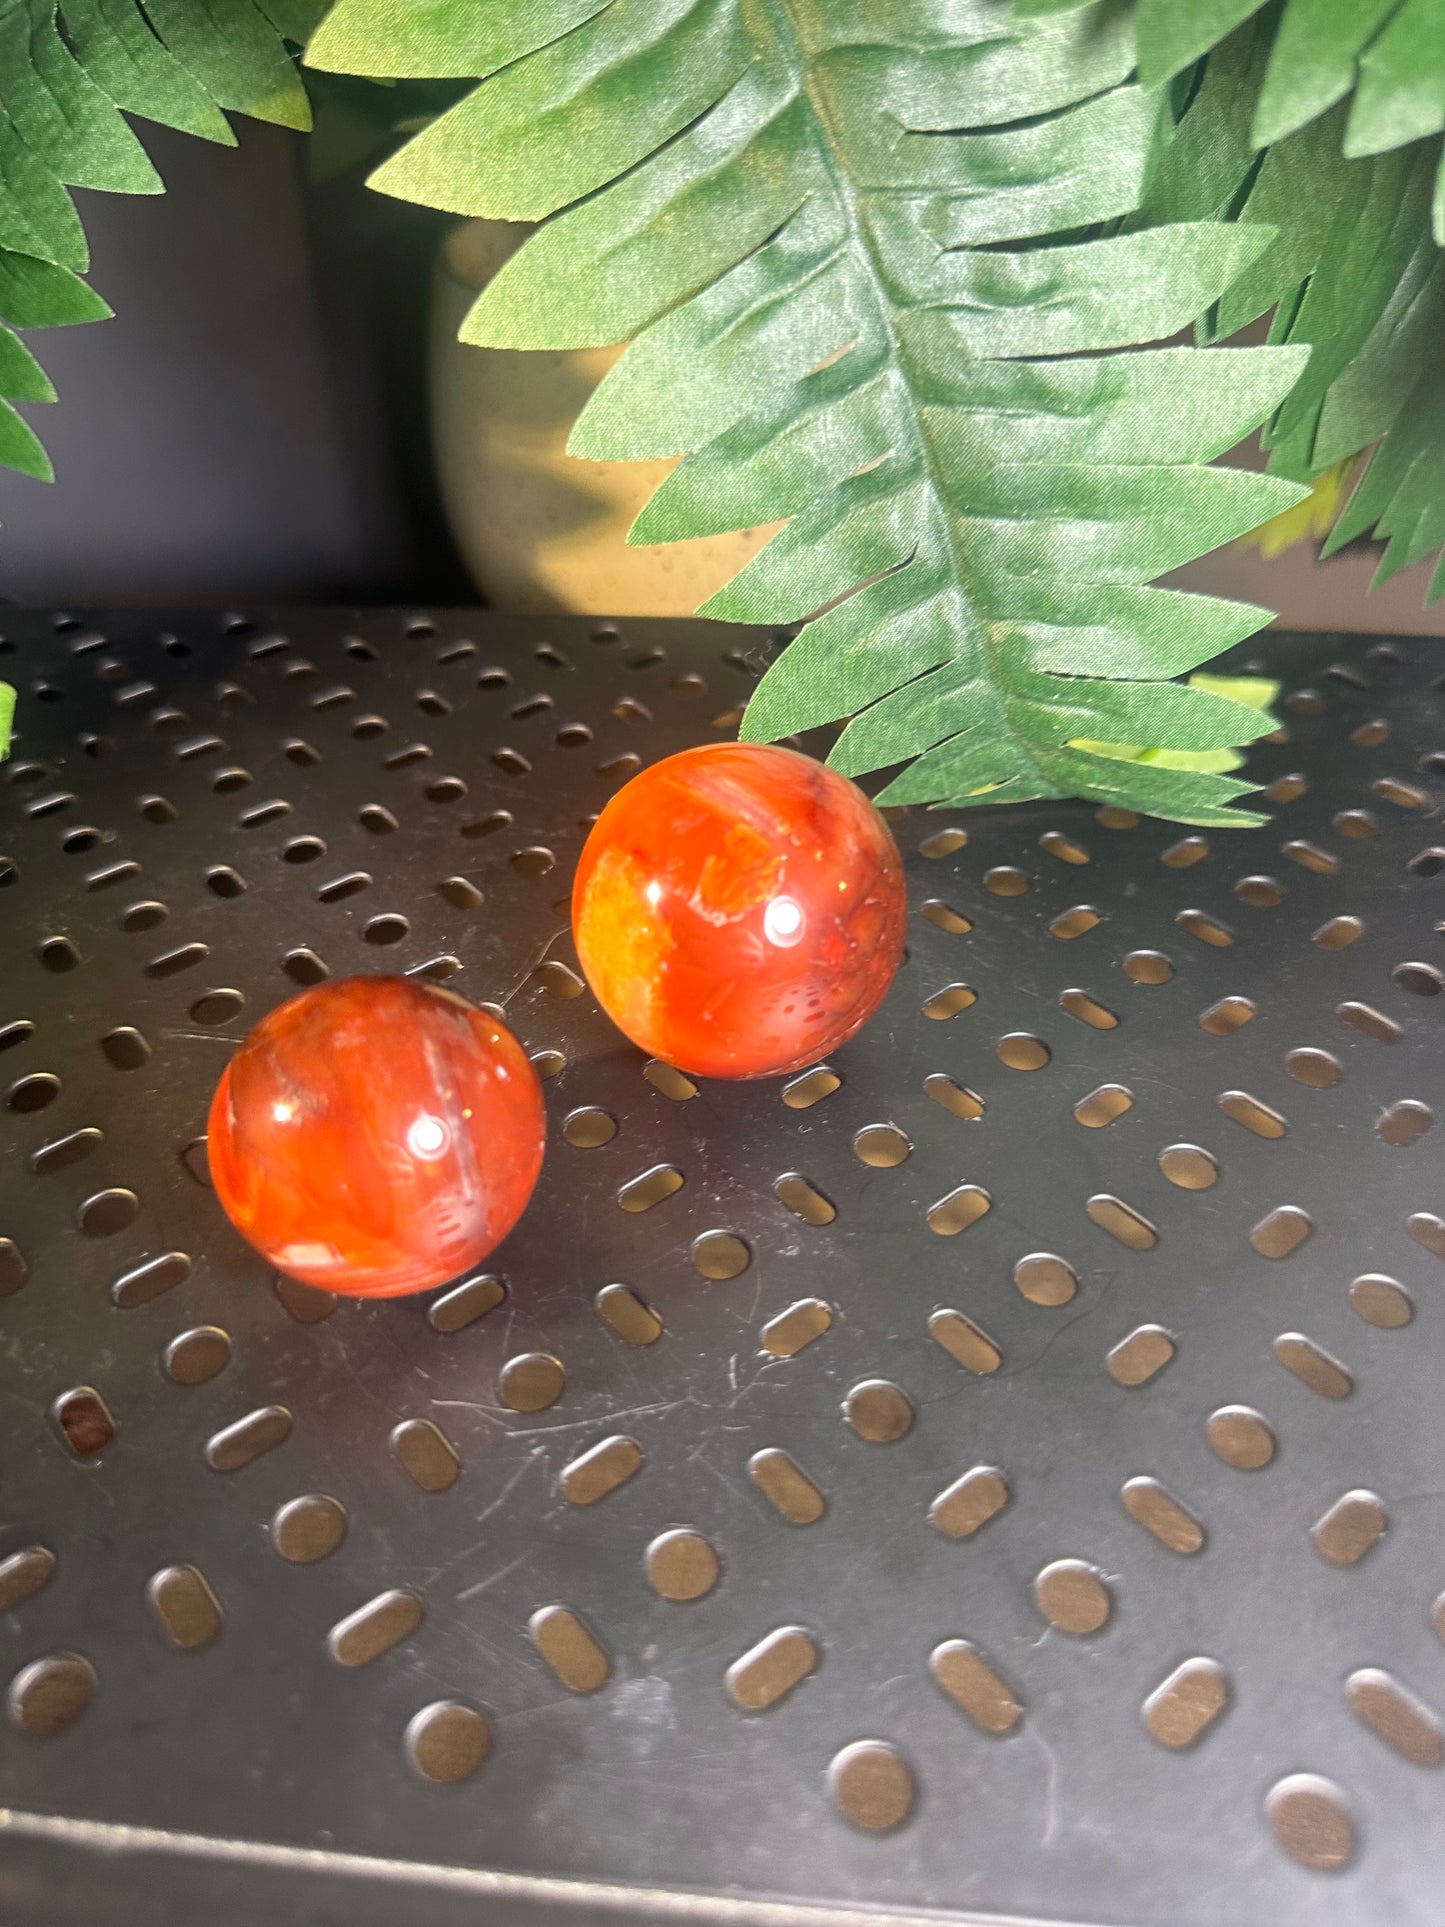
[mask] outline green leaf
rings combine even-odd
[[[28,424],[5,400],[0,400],[0,463],[38,480],[52,481],[54,477],[52,465],[38,438]]]
[[[113,312],[107,303],[77,275],[48,261],[0,248],[0,317],[16,328],[77,324],[108,318]]]
[[[328,0],[258,0],[260,11],[278,34],[300,46],[305,46],[327,12]]]
[[[306,47],[306,63],[319,69],[370,76],[469,78],[487,76],[560,38],[609,6],[609,0],[514,0],[506,6],[478,4],[478,0],[409,0],[406,5],[379,7],[375,0],[337,0]]]
[[[663,315],[634,340],[604,382],[594,390],[571,432],[569,452],[588,459],[651,459],[697,449],[753,406],[762,407],[799,377],[850,347],[865,325],[867,290],[839,243],[833,211],[821,200],[807,202],[780,232],[683,305]]]
[[[1439,133],[1445,126],[1445,9],[1436,0],[1407,0],[1362,55],[1345,141],[1345,152],[1353,156],[1375,153]]]
[[[1050,464],[1060,506],[1066,490],[1066,466],[1096,465],[1098,485],[1091,504],[1100,509],[1139,468],[1208,459],[1234,445],[1266,412],[1302,366],[1303,356],[1286,350],[1224,350],[1207,358],[1185,347],[1022,366],[988,360],[959,365],[950,353],[932,367],[920,355],[920,381],[952,388],[948,405],[924,405],[923,419],[950,477],[978,476],[990,466],[1010,477],[1024,464]],[[649,544],[752,525],[804,507],[840,468],[849,473],[885,456],[902,432],[901,399],[885,368],[863,383],[849,357],[718,436],[664,481],[640,515],[628,540]],[[1173,400],[1169,417],[1161,420],[1158,398],[1168,392]],[[1235,481],[1215,473],[1214,484],[1232,492]],[[1163,539],[1161,520],[1146,539]]]
[[[53,387],[32,355],[9,329],[0,325],[0,399],[0,444],[0,462],[36,479],[53,480],[51,463],[32,428],[9,404],[14,401],[51,402],[56,398]]]
[[[907,226],[907,213],[886,202],[875,215],[875,233],[882,270],[909,316],[904,324],[919,351],[953,345],[975,356],[1028,357],[1080,353],[1165,338],[1188,324],[1269,241],[1269,230],[1204,223],[1177,224],[1132,235],[1017,252],[963,250],[930,257]]]
[[[1149,87],[1161,85],[1208,52],[1246,20],[1258,12],[1265,0],[1138,0],[1138,43],[1140,78]]]
[[[957,134],[947,145],[932,131],[882,134],[880,122],[869,122],[853,150],[860,180],[886,181],[888,166],[903,160],[914,183],[937,189],[918,209],[918,226],[938,245],[949,250],[1050,234],[1062,226],[1083,227],[1132,211],[1144,187],[1161,103],[1137,87],[1119,87],[1082,103],[1072,112],[1054,114],[1028,126]],[[960,154],[966,154],[967,172],[980,191],[965,198],[952,191]]]
[[[1435,370],[1445,313],[1445,188],[1436,141],[1408,138],[1436,123],[1409,103],[1445,102],[1445,62],[1438,10],[1405,1],[1361,55],[1358,91],[1266,150],[1250,179],[1240,121],[1251,121],[1267,64],[1276,88],[1284,86],[1282,62],[1294,58],[1284,35],[1271,49],[1277,14],[1266,11],[1212,53],[1136,220],[1219,214],[1233,175],[1245,183],[1233,206],[1240,220],[1271,225],[1276,238],[1235,281],[1202,331],[1206,339],[1228,334],[1273,308],[1270,339],[1312,347],[1306,372],[1267,430],[1271,470],[1305,479],[1327,475],[1379,440],[1371,460],[1356,469],[1354,492],[1325,547],[1325,554],[1370,531],[1387,544],[1377,582],[1429,553],[1445,536],[1438,504],[1445,493],[1445,461],[1437,451],[1442,425]],[[1345,149],[1364,146],[1398,150],[1351,159]],[[1311,14],[1314,27],[1341,19],[1324,8]],[[1430,594],[1445,585],[1442,569]]]
[[[1350,457],[1389,431],[1397,420],[1419,371],[1434,362],[1438,343],[1445,338],[1445,263],[1429,232],[1420,234],[1415,251],[1372,331],[1332,383],[1323,401],[1313,447],[1313,464],[1323,468]]]
[[[803,144],[809,110],[754,66],[708,116],[597,195],[558,214],[505,263],[462,322],[461,339],[493,348],[606,346],[625,339],[676,303],[702,288],[768,238],[814,193],[826,189],[822,169]]]
[[[12,3],[0,9],[0,106],[20,140],[56,181],[116,192],[160,193],[161,182],[140,144],[111,101],[66,48],[57,31],[53,3]]]
[[[236,144],[226,119],[208,93],[168,51],[150,28],[133,0],[64,0],[64,21],[70,39],[85,70],[117,106],[167,126],[223,144]]]
[[[1344,98],[1354,86],[1358,57],[1400,0],[1290,0],[1279,27],[1255,117],[1254,138],[1260,147],[1294,132]]]
[[[382,9],[341,0],[310,46],[316,65],[478,77],[477,88],[374,177],[384,190],[464,213],[543,223],[481,294],[461,334],[488,347],[561,349],[631,342],[575,427],[571,446],[597,460],[683,455],[633,531],[648,543],[791,518],[705,612],[772,623],[818,615],[766,675],[743,726],[754,741],[852,714],[833,759],[852,772],[918,759],[887,793],[922,800],[1083,794],[1205,822],[1253,821],[1232,807],[1248,785],[1214,770],[1134,762],[1077,748],[1079,741],[1150,743],[1160,755],[1211,760],[1272,725],[1229,695],[1172,681],[1258,625],[1262,612],[1146,587],[1150,578],[1270,517],[1304,493],[1296,484],[1207,464],[1284,401],[1305,360],[1302,349],[1148,348],[1198,321],[1272,243],[1269,227],[1196,218],[1108,231],[1138,208],[1172,124],[1161,96],[1134,85],[1129,12],[1112,1],[1011,17],[993,0],[893,0],[886,14],[808,0],[617,0],[601,11],[549,0],[492,11],[444,3]],[[1252,164],[1237,115],[1235,174],[1206,213],[1221,212]]]
[[[1271,226],[1274,236],[1255,261],[1233,282],[1220,303],[1211,328],[1216,337],[1229,336],[1300,289],[1314,271],[1332,234],[1358,219],[1368,197],[1372,170],[1353,166],[1340,154],[1343,113],[1327,116],[1267,150],[1239,212],[1239,219]],[[1251,97],[1242,87],[1246,106]]]
[[[1387,544],[1375,578],[1376,585],[1430,554],[1445,541],[1445,372],[1433,358],[1419,373],[1388,435],[1378,444],[1322,551],[1325,556],[1371,530]],[[1433,601],[1445,588],[1441,572],[1437,572],[1426,598]]]
[[[16,697],[16,691],[8,685],[0,682],[0,760],[7,756],[10,748],[11,733]]]
[[[1245,757],[1232,745],[1202,750],[1162,746],[1129,745],[1076,738],[1069,747],[1107,757],[1134,761],[1165,768],[1221,775],[1243,766]],[[1199,672],[1189,677],[1189,688],[1205,691],[1258,711],[1267,711],[1279,692],[1278,682],[1255,676],[1232,677],[1214,676]]]
[[[53,402],[56,398],[55,390],[37,361],[8,328],[0,327],[0,396],[31,402]]]
[[[597,189],[638,162],[720,99],[749,65],[753,52],[732,0],[614,0],[613,7],[567,34],[549,60],[521,59],[459,103],[374,174],[370,183],[381,191],[462,213],[487,215],[506,207],[509,218],[538,218]],[[681,84],[664,92],[648,89],[649,72],[660,58],[674,64]]]
[[[257,119],[303,131],[312,125],[309,104],[294,65],[280,36],[252,0],[144,0],[145,11],[156,32],[173,55],[201,84],[220,107],[237,110]]]
[[[235,144],[222,109],[231,107],[291,127],[309,126],[309,106],[282,36],[301,40],[319,16],[322,0],[146,0],[62,0],[4,0],[0,0],[0,315],[18,328],[100,319],[111,310],[75,277],[89,265],[85,237],[68,186],[127,193],[158,193],[163,186],[121,109],[227,144]],[[0,343],[0,396],[21,400],[54,397],[30,356],[7,334]],[[48,479],[50,467],[29,425],[7,407],[0,416],[0,463]]]
[[[1260,61],[1261,27],[1257,18],[1226,38],[1204,65],[1202,77],[1154,171],[1142,203],[1127,225],[1149,227],[1180,220],[1223,218],[1231,213],[1257,157],[1249,131]]]
[[[1383,316],[1426,232],[1435,155],[1413,147],[1352,165],[1362,167],[1367,177],[1366,193],[1347,219],[1337,220],[1326,239],[1287,333],[1290,342],[1313,344],[1308,368],[1271,425],[1266,439],[1270,445],[1283,445],[1294,435],[1301,435],[1301,460],[1290,472],[1303,476],[1326,464],[1314,454],[1314,431],[1329,385],[1343,373]]]
[[[1273,55],[1248,92],[1252,119],[1252,146],[1262,150],[1303,128],[1352,95],[1343,152],[1351,157],[1380,152],[1440,133],[1445,127],[1445,10],[1437,0],[1276,0],[1134,0],[1141,83],[1154,88],[1182,76],[1204,57],[1216,60],[1222,47],[1246,21]],[[1053,0],[1015,0],[1015,13],[1027,18],[1053,9]],[[1436,233],[1445,245],[1444,215]],[[1206,68],[1203,86],[1212,85]]]
[[[7,116],[0,115],[0,247],[33,255],[66,268],[83,271],[88,264],[88,252],[79,218],[65,188],[26,144]]]
[[[1066,108],[1127,79],[1135,66],[1135,41],[1126,11],[1115,5],[1087,5],[1039,30],[1011,32],[1001,10],[984,0],[962,0],[954,7],[903,2],[893,13],[891,39],[870,30],[865,7],[858,22],[828,17],[820,0],[803,10],[811,89],[849,174],[863,185],[889,188],[905,176],[910,187],[920,184],[921,156],[933,142],[916,138],[1000,126]],[[784,7],[778,21],[791,19]]]

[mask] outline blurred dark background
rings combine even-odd
[[[425,313],[432,256],[447,220],[368,191],[362,166],[320,183],[309,179],[306,139],[235,116],[239,146],[225,149],[142,123],[137,128],[168,187],[163,197],[77,194],[93,251],[92,283],[117,312],[105,323],[33,332],[27,339],[59,390],[60,404],[25,410],[51,453],[57,480],[48,486],[0,469],[0,596],[19,602],[227,602],[242,598],[380,602],[476,600],[452,548],[432,478],[427,432]]]

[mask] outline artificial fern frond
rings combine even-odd
[[[8,0],[0,9],[0,244],[82,272],[88,262],[83,235],[67,186],[83,186],[115,192],[159,193],[162,184],[119,109],[124,108],[225,141],[232,138],[219,109],[228,107],[295,128],[310,126],[306,96],[280,35],[253,0],[147,0],[143,15],[136,0],[67,0],[59,12],[53,0]]]
[[[0,461],[38,479],[51,479],[50,464],[35,434],[9,402],[55,400],[55,389],[13,330],[97,320],[109,316],[111,309],[84,281],[64,267],[0,248]],[[0,760],[8,753],[15,702],[15,690],[0,682]]]
[[[1245,760],[1242,750],[1232,747],[1203,750],[1182,750],[1101,742],[1082,741],[1074,746],[1097,754],[1175,769],[1221,774],[1243,767]],[[1188,678],[1189,686],[1242,702],[1262,712],[1267,711],[1279,695],[1279,684],[1273,680],[1254,676],[1221,677],[1198,671]]]
[[[1430,211],[1440,147],[1433,137],[1354,158],[1348,153],[1364,89],[1261,152],[1242,130],[1259,123],[1256,105],[1289,46],[1261,14],[1212,52],[1137,218],[1185,218],[1231,211],[1240,222],[1268,224],[1274,238],[1232,284],[1200,331],[1205,339],[1223,338],[1263,314],[1272,313],[1271,340],[1310,347],[1307,369],[1264,431],[1272,471],[1308,481],[1376,446],[1323,552],[1373,531],[1388,544],[1375,582],[1422,558],[1445,541],[1445,453],[1436,370],[1445,317],[1445,258],[1432,236]],[[1429,75],[1433,28],[1418,45],[1420,71]],[[1419,23],[1409,8],[1392,16],[1392,35]],[[1430,585],[1431,597],[1445,590],[1444,568]]]
[[[11,401],[46,402],[55,400],[55,389],[13,330],[91,321],[109,316],[109,306],[69,269],[0,248],[0,462],[38,479],[51,480],[51,465],[39,441],[25,420],[10,405]]]
[[[0,327],[0,463],[40,480],[54,479],[50,462],[36,434],[10,404],[15,401],[50,402],[56,399],[55,390],[36,360],[9,327]]]
[[[1440,134],[1445,128],[1445,9],[1438,0],[1286,0],[1277,13],[1266,16],[1271,51],[1252,113],[1252,144],[1262,149],[1295,134],[1340,103],[1348,103],[1340,121],[1343,153],[1350,158],[1382,153]],[[1147,86],[1162,86],[1217,47],[1245,21],[1259,19],[1266,0],[1136,0],[1140,80]],[[1445,247],[1445,160],[1437,168],[1432,212],[1436,239]],[[1015,0],[1020,15],[1051,9],[1051,0]]]
[[[1429,196],[1435,157],[1415,147],[1346,166],[1360,167],[1368,177],[1357,207],[1333,224],[1295,310],[1279,315],[1273,337],[1312,346],[1307,370],[1268,428],[1265,443],[1276,451],[1275,470],[1304,478],[1354,450],[1317,444],[1327,394],[1365,346],[1399,292],[1414,277],[1430,271],[1436,251],[1428,229]]]
[[[295,128],[310,126],[308,102],[283,36],[300,41],[316,23],[324,0],[143,0],[24,0],[0,0],[0,250],[13,269],[0,267],[0,292],[13,270],[26,279],[25,321],[0,306],[12,325],[38,328],[110,313],[103,302],[78,299],[68,277],[86,270],[89,252],[69,188],[79,186],[112,192],[160,193],[163,185],[121,110],[216,141],[235,144],[223,108]],[[7,402],[53,400],[55,394],[26,349],[7,334],[0,349],[0,463],[48,480],[51,467],[34,433]]]
[[[1374,452],[1321,553],[1327,556],[1355,538],[1372,532],[1386,544],[1372,587],[1445,545],[1445,373],[1435,361],[1421,369],[1412,388],[1407,390],[1393,427]],[[1445,561],[1441,559],[1428,586],[1427,601],[1445,595]],[[1437,301],[1437,330],[1442,315]]]
[[[466,0],[380,11],[367,0],[340,0],[307,50],[310,63],[369,72],[477,73],[481,84],[372,178],[380,189],[463,213],[544,222],[483,293],[462,327],[463,339],[500,348],[571,348],[632,341],[577,423],[571,447],[596,459],[685,455],[638,519],[633,539],[651,543],[792,518],[704,612],[759,623],[800,619],[831,603],[767,673],[743,731],[758,740],[852,715],[831,760],[851,773],[917,760],[883,792],[893,801],[1083,795],[1204,824],[1255,821],[1230,805],[1249,785],[1225,774],[1141,763],[1081,745],[1151,744],[1187,754],[1247,743],[1273,725],[1248,704],[1172,681],[1259,626],[1263,611],[1147,588],[1149,580],[1300,499],[1297,485],[1207,465],[1282,402],[1305,361],[1301,349],[1146,348],[1199,319],[1270,242],[1267,230],[1203,219],[1110,233],[1137,206],[1170,125],[1162,97],[1137,86],[1129,22],[1112,0],[1023,21],[1001,0],[894,0],[883,13],[862,0],[547,0],[478,14]]]
[[[0,403],[0,464],[45,481],[54,473],[37,435],[10,403],[54,401],[55,390],[14,330],[98,320],[111,309],[78,278],[90,261],[81,222],[68,188],[78,186],[123,193],[160,193],[164,187],[122,111],[213,140],[235,144],[223,108],[301,130],[310,126],[310,107],[285,40],[304,41],[320,16],[325,0],[59,0],[0,0],[0,324]],[[0,758],[8,750],[15,692],[0,683]]]

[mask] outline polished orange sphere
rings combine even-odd
[[[324,983],[288,1000],[263,1019],[234,1054],[217,1087],[210,1109],[208,1147],[212,1180],[229,1217],[246,1239],[281,1272],[330,1291],[368,1297],[394,1296],[442,1284],[484,1258],[516,1224],[532,1193],[542,1162],[546,1119],[538,1078],[520,1044],[502,1023],[447,991],[402,977],[367,977]]]
[[[878,1006],[900,961],[906,916],[905,886],[899,854],[884,819],[856,785],[814,760],[782,748],[726,743],[686,750],[642,771],[611,800],[592,830],[581,856],[573,892],[573,928],[582,969],[601,1004],[626,1035],[648,1053],[688,1072],[722,1079],[781,1074],[817,1062],[854,1034]]]

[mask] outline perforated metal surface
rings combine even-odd
[[[1290,687],[1288,740],[1257,752],[1279,810],[1263,832],[1192,835],[1071,805],[898,820],[914,901],[910,957],[878,1019],[819,1078],[697,1090],[643,1059],[608,1026],[574,976],[564,897],[587,821],[634,766],[731,726],[758,637],[715,627],[311,614],[6,620],[2,670],[21,686],[23,735],[1,779],[0,1032],[3,1111],[0,1639],[11,1714],[0,1732],[0,1903],[8,1920],[432,1922],[755,1917],[750,1901],[1144,1923],[1438,1922],[1445,1911],[1440,1709],[1445,1706],[1445,1185],[1440,1176],[1444,723],[1435,644],[1275,637],[1265,653]],[[299,980],[397,967],[431,972],[505,1011],[546,1072],[552,1142],[533,1209],[486,1274],[432,1303],[346,1304],[275,1282],[229,1231],[196,1148],[226,1050]]]

